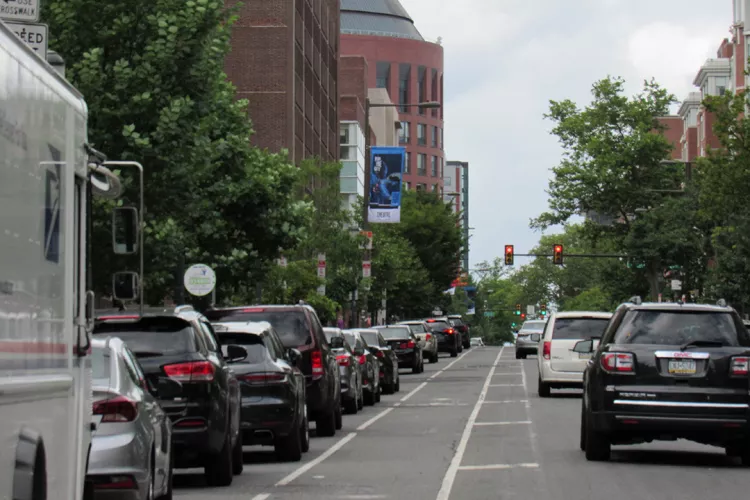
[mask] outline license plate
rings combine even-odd
[[[691,375],[696,373],[696,360],[669,360],[668,365],[668,372],[672,374]]]
[[[579,353],[579,359],[591,359],[592,355],[591,353]]]

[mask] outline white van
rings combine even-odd
[[[548,321],[543,334],[541,350],[541,355],[537,357],[539,370],[538,393],[540,397],[549,397],[551,388],[574,388],[582,386],[583,374],[591,354],[580,354],[573,351],[575,344],[581,340],[600,339],[612,315],[608,312],[576,312],[555,312]]]

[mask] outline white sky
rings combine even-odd
[[[441,36],[445,52],[445,129],[446,159],[470,162],[470,226],[475,228],[470,241],[470,265],[502,255],[504,244],[514,244],[518,253],[525,253],[537,243],[540,235],[528,228],[529,220],[548,208],[546,191],[551,168],[559,162],[560,151],[555,137],[548,134],[552,123],[542,118],[551,100],[571,99],[582,105],[589,101],[592,82],[610,75],[624,77],[632,94],[638,91],[642,81],[653,77],[681,100],[692,90],[692,80],[707,57],[714,57],[732,22],[732,0],[400,0],[425,38],[435,40]]]

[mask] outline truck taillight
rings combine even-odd
[[[312,374],[315,376],[322,376],[324,372],[321,352],[319,350],[315,350],[311,352],[311,356]]]
[[[736,356],[731,358],[730,371],[731,375],[738,376],[747,376],[750,372],[750,357],[744,356]]]
[[[346,355],[337,355],[336,358],[337,361],[340,366],[344,366],[346,367],[350,366],[350,356]]]
[[[547,360],[550,360],[551,354],[551,341],[545,341],[543,345],[543,358]]]
[[[209,382],[213,381],[215,373],[215,368],[209,361],[199,361],[195,362],[190,362],[166,365],[162,368],[168,377],[181,383],[188,382]]]
[[[602,355],[600,363],[603,370],[609,373],[634,373],[634,359],[633,354],[629,353],[615,352],[609,352]]]
[[[118,396],[107,400],[98,401],[93,404],[92,413],[95,415],[102,415],[102,422],[129,422],[134,421],[138,413],[136,403],[122,396]]]

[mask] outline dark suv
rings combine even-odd
[[[425,320],[431,334],[437,338],[438,346],[438,352],[449,352],[451,357],[457,357],[458,353],[462,351],[461,337],[459,333],[448,323],[447,319],[442,318],[433,318]]]
[[[460,333],[462,343],[462,347],[467,349],[471,347],[470,336],[470,331],[469,326],[462,319],[461,315],[449,315],[447,318],[452,327]]]
[[[96,320],[93,334],[120,337],[138,359],[152,389],[157,386],[159,378],[166,376],[182,384],[182,393],[177,397],[166,399],[158,398],[160,404],[172,421],[175,468],[204,467],[208,485],[225,486],[232,484],[233,474],[241,474],[243,467],[242,443],[239,432],[240,406],[239,384],[226,363],[215,334],[207,319],[190,306],[180,306],[173,310],[163,309],[148,310],[143,316],[129,312],[101,313]],[[233,347],[231,355],[237,357],[247,356],[247,351],[241,347]]]
[[[592,356],[584,373],[584,395],[582,399],[581,446],[588,460],[608,460],[612,444],[632,444],[662,440],[686,439],[705,444],[724,447],[728,455],[740,457],[744,465],[750,465],[750,445],[749,406],[750,338],[738,314],[721,300],[719,306],[672,303],[642,303],[638,297],[618,307],[605,330],[597,348],[594,340],[583,340],[572,349],[582,357]]]
[[[329,345],[318,317],[313,308],[308,305],[258,305],[208,310],[205,315],[213,322],[255,322],[266,321],[274,327],[286,349],[295,348],[302,354],[296,365],[305,376],[308,417],[316,422],[316,435],[321,436],[333,436],[342,425],[342,415],[339,368],[335,355]]]

